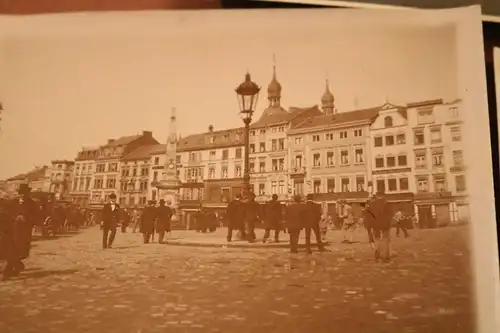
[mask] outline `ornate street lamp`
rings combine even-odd
[[[245,147],[244,162],[244,169],[243,182],[245,195],[248,195],[250,188],[249,158],[249,141],[250,123],[251,123],[253,114],[256,108],[259,93],[261,88],[251,80],[251,75],[247,72],[244,82],[239,85],[235,90],[236,91],[240,110],[240,114],[245,126],[244,143]]]

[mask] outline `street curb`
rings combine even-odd
[[[288,242],[283,242],[278,244],[250,243],[226,243],[222,244],[218,243],[204,243],[189,241],[165,241],[166,245],[180,246],[191,247],[201,247],[224,248],[240,248],[250,249],[254,248],[261,249],[278,249],[289,248],[290,246]],[[305,248],[305,244],[299,244],[297,248]],[[316,243],[311,243],[311,247],[317,247]],[[324,245],[330,245],[330,242],[324,242]]]

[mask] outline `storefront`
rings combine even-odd
[[[415,204],[414,209],[417,219],[421,228],[432,228],[444,226],[450,224],[452,221],[453,211],[452,207],[453,207],[454,198],[452,197],[451,192],[434,192],[430,193],[419,193],[415,194],[414,203]]]

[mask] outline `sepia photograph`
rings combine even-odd
[[[19,332],[316,332],[498,332],[498,263],[492,165],[481,27],[481,11],[479,6],[449,10],[380,11],[332,9],[81,13],[0,18],[0,154],[4,157],[0,172],[0,332]]]

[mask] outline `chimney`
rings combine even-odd
[[[153,137],[152,136],[152,131],[142,131],[142,135],[145,136]]]
[[[115,140],[113,139],[108,139],[107,142],[109,144],[113,143]]]
[[[214,128],[214,126],[213,125],[209,125],[208,130],[210,131],[208,132],[213,132]]]

